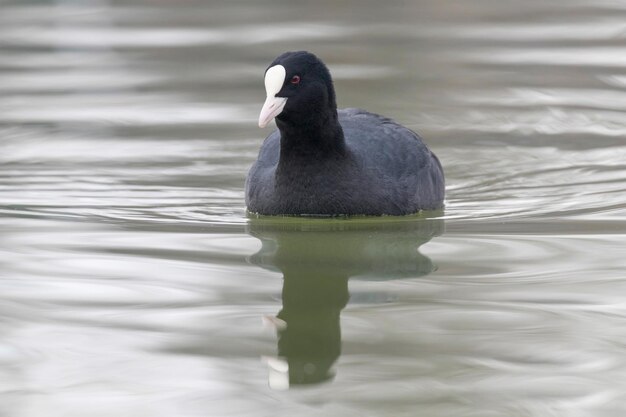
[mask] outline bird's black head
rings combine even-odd
[[[274,117],[282,123],[308,125],[317,121],[323,122],[330,117],[336,119],[336,98],[330,73],[324,63],[312,53],[304,51],[282,53],[270,65],[265,73],[265,85],[267,97],[259,118],[259,127],[265,127]]]

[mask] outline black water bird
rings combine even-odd
[[[330,73],[324,63],[313,54],[305,51],[285,53],[276,58],[265,71],[265,85],[267,96],[259,117],[259,126],[264,127],[275,118],[278,129],[268,136],[261,147],[258,158],[251,168],[246,181],[246,204],[250,212],[265,215],[405,215],[442,207],[444,198],[444,174],[439,160],[426,146],[417,134],[390,119],[359,109],[337,109],[335,93]]]

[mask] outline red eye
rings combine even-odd
[[[291,79],[291,81],[290,79],[291,84],[299,84],[300,80],[300,76],[296,75],[294,75]]]

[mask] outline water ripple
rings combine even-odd
[[[489,63],[493,65],[500,64],[525,66],[530,65],[558,66],[565,67],[569,66],[584,67],[611,67],[622,68],[626,67],[626,48],[619,46],[595,46],[591,47],[567,47],[519,48],[493,48],[460,54],[469,61]]]
[[[240,45],[269,43],[289,39],[290,41],[301,40],[337,38],[351,33],[350,28],[326,24],[313,24],[305,22],[274,25],[269,32],[265,26],[251,25],[230,27],[219,30],[213,30],[201,28],[163,28],[83,27],[59,27],[34,31],[26,28],[6,26],[0,29],[0,36],[5,44],[27,46],[40,46],[44,45],[56,47],[91,48],[143,48],[188,47],[214,45]]]

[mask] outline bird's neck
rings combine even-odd
[[[343,131],[339,122],[336,110],[332,109],[324,114],[317,114],[309,119],[299,118],[297,123],[277,118],[276,122],[281,134],[279,165],[287,165],[299,160],[308,161],[318,161],[332,159],[340,159],[346,157],[347,151]]]

